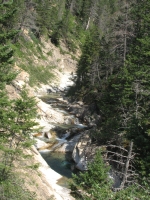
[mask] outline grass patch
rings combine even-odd
[[[32,33],[31,36],[32,34],[31,40],[27,39],[23,38],[25,37],[20,36],[19,40],[14,46],[13,44],[13,48],[15,51],[15,56],[19,58],[25,58],[27,61],[29,56],[34,55],[41,59],[46,60],[46,58],[43,54],[42,47],[43,46],[40,41],[41,40],[38,40]]]
[[[30,38],[25,38],[22,36],[20,36],[19,40],[16,44],[12,44],[12,49],[13,49],[15,53],[15,57],[17,61],[19,67],[28,72],[30,76],[29,83],[30,86],[34,86],[39,83],[47,84],[54,79],[54,75],[52,71],[55,67],[56,66],[39,66],[36,64],[35,64],[33,60],[34,60],[35,56],[39,58],[38,59],[46,61],[47,59],[44,55],[42,50],[42,46],[43,46],[38,38],[35,37],[33,33],[31,33],[29,34]],[[49,55],[52,55],[52,51],[51,52],[50,50]]]
[[[23,70],[27,71],[30,75],[29,84],[30,86],[34,86],[39,83],[47,84],[54,79],[54,74],[52,73],[52,69],[56,68],[54,67],[56,66],[43,67],[45,66],[35,66],[31,64],[31,65],[20,64],[22,65],[20,66]]]
[[[48,52],[47,53],[48,56],[52,56],[53,55],[53,51],[51,50]]]
[[[39,82],[44,84],[48,84],[50,81],[51,80],[55,77],[54,76],[51,70],[55,67],[54,66],[46,67],[46,68],[42,66],[41,67],[39,66],[37,67],[31,67],[30,70],[30,78],[29,82],[30,86],[34,86],[35,84]]]

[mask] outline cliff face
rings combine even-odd
[[[34,96],[37,101],[37,108],[40,118],[36,119],[39,123],[39,125],[43,127],[42,132],[48,131],[53,127],[52,122],[59,123],[63,123],[65,119],[63,114],[54,110],[48,105],[41,101],[40,96],[48,93],[46,92],[55,89],[63,91],[68,84],[72,84],[70,79],[72,75],[70,74],[75,73],[76,65],[76,61],[72,59],[69,54],[61,54],[59,49],[54,46],[51,42],[47,42],[42,38],[42,47],[41,47],[43,54],[47,59],[42,59],[37,57],[36,55],[32,54],[33,63],[38,66],[43,65],[46,69],[50,64],[55,66],[53,72],[55,76],[49,84],[45,85],[39,83],[33,87],[29,86],[30,77],[29,73],[19,67],[23,60],[18,59],[14,67],[18,74],[18,75],[11,85],[7,85],[6,90],[7,88],[8,95],[10,99],[15,99],[19,97],[19,94],[23,87],[26,86],[29,96]],[[57,182],[62,176],[58,174],[50,168],[41,156],[34,146],[32,148],[28,153],[32,155],[32,159],[24,161],[25,165],[29,162],[33,164],[38,163],[40,167],[36,170],[25,169],[18,165],[18,171],[24,176],[25,174],[25,181],[28,189],[37,194],[36,200],[44,200],[53,199],[64,200],[68,199],[69,200],[74,199],[69,195],[69,190],[60,186],[56,184]],[[51,52],[49,51],[54,52],[50,56],[46,53]],[[62,46],[66,51],[65,46]]]

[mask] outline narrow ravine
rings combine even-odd
[[[34,134],[33,135],[36,142],[35,147],[40,154],[42,158],[38,157],[40,164],[39,170],[46,179],[50,186],[53,190],[54,198],[56,200],[71,200],[75,199],[70,195],[70,190],[68,186],[69,181],[72,176],[72,170],[74,170],[74,165],[75,163],[72,158],[72,153],[76,144],[81,136],[81,132],[88,127],[80,123],[77,115],[72,112],[72,105],[65,96],[67,89],[73,84],[72,77],[72,73],[64,73],[60,81],[59,85],[47,85],[37,89],[36,93],[38,112],[40,117],[36,119],[39,124],[41,128],[41,131]]]
[[[74,163],[72,157],[73,146],[70,149],[67,144],[70,139],[73,138],[74,134],[72,136],[73,131],[77,130],[76,134],[74,135],[80,135],[80,131],[87,127],[85,126],[87,125],[80,124],[79,119],[72,114],[68,112],[68,103],[66,99],[65,97],[64,99],[64,93],[60,92],[54,93],[51,92],[45,96],[42,96],[41,99],[47,104],[49,104],[52,108],[58,112],[62,113],[65,117],[65,119],[64,123],[53,123],[53,127],[50,132],[51,132],[51,135],[47,134],[48,133],[43,134],[43,133],[36,135],[36,141],[37,139],[40,144],[40,142],[44,144],[45,143],[44,147],[41,146],[38,150],[42,156],[51,168],[58,173],[63,176],[59,182],[58,180],[58,184],[59,184],[66,187],[68,186],[67,182],[72,176],[72,169],[74,169]]]

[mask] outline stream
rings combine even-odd
[[[72,152],[74,148],[75,144],[80,136],[80,133],[84,130],[88,128],[89,127],[79,122],[79,120],[75,115],[68,111],[68,107],[69,105],[67,101],[61,92],[57,93],[51,93],[41,97],[41,100],[47,104],[51,106],[51,108],[60,113],[65,117],[64,123],[50,123],[54,126],[53,127],[49,132],[45,133],[46,132],[35,135],[35,139],[38,141],[39,147],[37,148],[40,154],[50,167],[53,170],[62,176],[57,182],[57,184],[63,187],[68,188],[69,188],[69,181],[70,181],[72,177],[72,173],[76,173],[77,168],[75,172],[75,163],[72,158]],[[113,180],[114,184],[113,183],[113,187],[117,188],[120,186],[121,182],[120,178],[115,174],[113,169],[111,169],[108,175],[109,178]],[[85,141],[86,143],[86,139],[85,137]]]
[[[63,95],[60,93],[51,93],[41,97],[41,100],[47,104],[48,104],[56,111],[63,114],[65,117],[65,123],[53,123],[54,128],[50,131],[52,137],[49,137],[49,135],[44,133],[40,134],[36,136],[36,140],[40,143],[46,146],[43,149],[42,147],[38,149],[41,155],[50,167],[52,169],[61,175],[62,175],[62,179],[58,180],[57,184],[68,188],[68,182],[70,178],[71,180],[72,174],[72,170],[74,167],[74,162],[72,158],[72,153],[70,150],[66,151],[60,151],[59,148],[63,148],[62,147],[68,140],[69,139],[73,137],[71,134],[71,130],[76,130],[77,128],[78,132],[79,132],[83,130],[86,126],[86,125],[81,124],[78,119],[75,116],[68,112],[68,105],[66,101],[63,101]],[[78,133],[76,134],[79,135]]]

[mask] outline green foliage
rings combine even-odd
[[[39,60],[40,59],[45,61],[47,59],[44,54],[43,56],[42,46],[41,42],[37,39],[33,33],[30,33],[32,40],[26,40],[25,38],[21,37],[15,45],[11,45],[11,46],[15,52],[15,56],[18,62],[20,62],[20,64],[19,66],[24,70],[29,73],[30,77],[29,82],[30,86],[33,86],[39,83],[43,83],[46,84],[53,80],[54,76],[53,72],[51,71],[56,67],[54,66],[45,66],[47,67],[36,65],[33,61],[33,56],[37,56]],[[51,51],[47,54],[52,55],[52,53]]]
[[[53,55],[53,51],[51,49],[47,54],[48,56],[52,56]]]
[[[71,7],[71,2],[67,2],[66,0],[59,1],[59,0],[50,2],[47,0],[42,2],[37,0],[37,8],[36,8],[38,16],[37,17],[37,24],[40,30],[40,35],[45,35],[51,38],[52,43],[53,43],[57,46],[61,45],[60,44],[60,40],[63,40],[66,44],[69,49],[73,52],[75,52],[79,42],[79,40],[84,40],[84,32],[80,19],[79,21],[80,16],[76,16],[80,8],[80,13],[81,11],[83,2],[77,1],[79,2],[73,2],[75,3],[75,7],[73,6],[76,12],[72,12],[70,7],[69,9],[69,4]]]
[[[112,9],[108,10],[112,13],[117,9],[118,13],[114,13],[114,17],[112,21],[113,27],[111,23],[106,32],[105,27],[102,27],[103,22],[97,24],[95,30],[91,24],[86,37],[85,43],[82,48],[82,54],[78,64],[76,85],[69,92],[76,95],[76,98],[81,98],[86,102],[97,105],[95,111],[101,115],[101,121],[97,125],[97,129],[93,136],[97,142],[105,144],[113,141],[114,145],[120,142],[119,145],[123,144],[115,138],[125,138],[134,142],[134,150],[132,150],[138,154],[135,157],[135,167],[142,176],[146,176],[149,174],[150,164],[150,125],[149,96],[150,86],[149,81],[150,77],[149,64],[150,35],[149,31],[150,25],[150,13],[149,15],[150,4],[149,0],[142,1],[135,1],[134,4],[130,4],[130,1],[101,1],[101,9],[99,6],[99,13],[101,10],[101,17],[104,17],[104,21],[109,21],[106,15],[107,11],[102,8],[109,8],[113,5]],[[113,192],[110,199],[140,199],[149,198],[142,188],[132,185],[132,186],[115,194]],[[103,199],[100,197],[96,197],[96,199]],[[150,187],[146,186],[148,191]],[[105,37],[102,33],[105,32]],[[89,190],[85,191],[88,193]]]
[[[77,47],[76,46],[75,42],[76,38],[76,23],[75,18],[69,11],[65,11],[61,21],[58,22],[53,30],[52,34],[51,35],[51,41],[57,46],[61,45],[60,44],[60,42],[59,42],[62,37],[63,40],[66,44],[70,51],[75,52]]]
[[[16,172],[15,166],[18,161],[25,158],[23,150],[25,148],[30,148],[34,142],[31,138],[30,134],[34,131],[33,127],[38,124],[34,120],[36,116],[36,103],[34,98],[30,98],[25,90],[20,93],[20,98],[16,100],[9,100],[9,99],[5,91],[5,85],[10,83],[14,79],[16,75],[12,70],[13,62],[12,55],[13,57],[13,52],[11,42],[15,36],[18,31],[12,29],[12,23],[10,26],[9,24],[12,19],[15,12],[13,8],[15,3],[13,1],[5,4],[1,3],[0,8],[0,38],[1,42],[0,49],[0,189],[1,199],[15,199],[13,200],[22,199],[27,199],[29,200],[34,199],[34,195],[27,190],[26,190],[22,179],[17,177]]]
[[[32,200],[36,199],[36,195],[32,192],[31,192],[27,189],[25,188],[24,184],[24,180],[18,177],[18,176],[17,172],[16,174],[11,174],[7,180],[3,181],[0,182],[1,200],[10,200],[8,199],[14,200],[18,200],[22,199],[27,200]]]
[[[16,74],[11,70],[11,65],[13,62],[12,58],[13,52],[9,44],[9,41],[14,37],[17,32],[16,30],[10,30],[8,33],[7,28],[9,31],[9,27],[8,23],[15,11],[16,10],[12,10],[7,6],[3,4],[1,4],[0,7],[0,89],[3,89],[5,86],[5,84],[10,83],[14,78]]]
[[[72,193],[73,196],[77,199],[82,200],[80,199],[87,200],[94,200],[98,199],[103,200],[128,200],[126,199],[133,200],[139,199],[144,200],[148,200],[149,198],[149,183],[148,178],[146,178],[142,180],[140,180],[140,184],[136,183],[128,187],[123,189],[116,192],[113,192],[112,187],[112,183],[108,175],[109,169],[109,167],[104,164],[101,154],[101,152],[97,152],[95,156],[94,162],[89,163],[88,168],[88,170],[84,172],[80,172],[79,175],[73,175],[73,181],[70,185]]]
[[[2,93],[1,94],[2,97],[0,103],[1,107],[0,112],[0,117],[1,121],[0,125],[2,132],[1,136],[0,134],[1,154],[2,164],[0,172],[1,176],[1,180],[5,180],[5,179],[9,174],[12,169],[14,161],[20,156],[23,154],[23,150],[26,146],[26,148],[30,148],[33,143],[33,142],[30,137],[30,133],[34,132],[34,128],[33,127],[38,124],[32,120],[36,117],[36,111],[35,102],[34,98],[29,98],[26,92],[22,90],[21,97],[21,98],[14,101],[10,101],[7,96]]]
[[[110,186],[111,188],[111,183],[108,177],[109,168],[104,164],[101,154],[102,153],[98,151],[95,156],[94,162],[89,163],[88,167],[88,171],[83,172],[81,173],[80,171],[79,175],[74,175],[73,178],[73,182],[71,185],[72,194],[77,198],[75,199],[105,199],[109,196]]]
[[[0,151],[1,157],[0,162],[1,160],[0,171],[0,189],[3,193],[4,199],[9,197],[12,195],[12,199],[18,199],[25,195],[24,199],[34,199],[30,192],[24,191],[27,189],[21,190],[21,185],[17,187],[19,178],[11,181],[11,176],[14,176],[14,173],[13,173],[15,165],[18,161],[28,156],[24,154],[24,149],[30,148],[34,143],[34,142],[31,138],[30,134],[36,130],[33,127],[38,124],[34,120],[36,116],[36,109],[35,105],[36,105],[34,98],[29,98],[26,91],[22,91],[20,95],[22,96],[18,99],[13,101],[8,100],[8,98],[5,93],[1,93],[0,108],[0,118],[1,120],[0,125],[1,129],[0,138]]]
[[[16,1],[8,1],[0,4],[0,128],[0,144],[1,158],[0,171],[3,183],[8,180],[12,171],[14,162],[21,154],[23,148],[28,148],[32,143],[29,136],[33,130],[34,122],[33,120],[36,114],[35,109],[29,109],[34,107],[35,102],[27,96],[26,92],[21,93],[22,97],[16,101],[9,101],[7,96],[3,90],[6,84],[10,83],[16,75],[11,68],[13,61],[14,50],[16,50],[16,54],[22,61],[22,68],[30,73],[30,86],[40,82],[47,84],[51,76],[51,67],[37,66],[33,65],[32,56],[33,54],[42,59],[46,60],[45,56],[43,55],[39,38],[43,35],[50,39],[55,45],[59,47],[62,54],[68,53],[61,49],[60,44],[61,39],[66,44],[69,50],[75,53],[78,46],[82,48],[82,54],[78,64],[76,85],[68,93],[77,94],[75,98],[82,99],[89,103],[95,104],[96,110],[101,116],[101,120],[98,124],[97,130],[93,134],[94,140],[104,144],[119,135],[134,142],[134,150],[137,154],[136,159],[136,164],[142,175],[147,175],[150,168],[150,137],[150,123],[149,96],[150,86],[149,82],[150,76],[149,68],[150,44],[150,16],[149,12],[150,8],[150,4],[149,0],[139,1],[100,0],[96,1],[90,0],[67,0],[23,1],[20,0]],[[86,199],[91,199],[91,197],[97,199],[148,199],[149,196],[142,190],[145,186],[149,190],[148,185],[140,187],[134,185],[120,192],[114,193],[110,190],[110,186],[105,168],[101,161],[96,157],[98,164],[95,162],[90,165],[88,171],[74,178],[75,182],[72,186],[78,196],[77,189],[79,185],[86,193],[80,194],[79,198]],[[32,41],[26,36],[21,37],[26,26],[29,28],[29,34]],[[20,37],[18,44],[11,44],[11,41],[18,41]],[[32,11],[35,9],[36,9],[36,15],[32,14]],[[18,28],[20,32],[14,30],[14,26]],[[47,55],[51,55],[50,51]]]
[[[45,67],[43,66],[37,66],[33,65],[32,61],[31,63],[30,63],[26,65],[22,64],[21,67],[23,69],[29,73],[30,75],[29,83],[31,87],[32,86],[33,86],[39,83],[42,83],[47,84],[51,81],[53,80],[54,76],[52,72],[50,71],[54,68],[56,67],[54,66]]]
[[[91,78],[95,79],[94,71],[96,71],[97,70],[93,69],[95,65],[95,59],[97,63],[97,61],[99,52],[101,47],[100,44],[99,29],[95,26],[94,26],[86,33],[86,37],[85,42],[82,48],[82,54],[78,63],[77,70],[77,76],[76,85],[74,89],[75,92],[83,97],[85,96],[85,100],[86,99],[88,99],[90,103],[91,99],[91,91],[94,89],[93,86],[96,87],[90,82],[94,82],[90,80],[93,79]],[[68,92],[71,94],[71,93],[75,94],[71,91],[73,89],[71,88],[72,89]],[[88,94],[89,92],[90,94],[87,98],[86,94]],[[93,92],[92,95],[94,95]],[[92,76],[91,74],[92,72]]]
[[[58,21],[58,6],[60,6],[61,8],[61,3],[58,5],[58,1],[56,1],[52,0],[51,2],[48,0],[42,1],[36,0],[37,5],[36,10],[38,15],[37,18],[37,23],[40,30],[40,35],[47,35],[48,33],[48,36],[51,29],[52,31],[55,27]],[[63,5],[63,0],[62,3]]]
[[[99,27],[90,26],[89,34],[87,35],[84,46],[82,48],[82,54],[78,64],[76,85],[70,93],[76,94],[89,102],[95,103],[98,109],[97,112],[100,112],[102,119],[99,129],[95,135],[99,141],[106,141],[118,134],[122,134],[134,141],[138,153],[140,152],[141,157],[147,157],[145,162],[149,163],[148,159],[150,151],[149,150],[149,115],[148,113],[149,107],[149,49],[149,20],[150,16],[148,11],[150,2],[145,0],[143,7],[141,2],[137,2],[136,6],[127,1],[126,2],[112,1],[101,1],[101,8],[105,7],[109,8],[113,6],[117,11],[120,7],[121,12],[118,16],[118,18],[114,19],[116,28],[115,29],[110,26],[105,37],[103,37]],[[126,34],[126,40],[121,33],[125,33],[122,24],[124,18],[126,21],[126,31],[131,32],[136,36],[133,38]],[[89,7],[91,2],[89,0],[86,6]],[[132,19],[132,26],[128,25]],[[126,62],[122,60],[126,58]]]
[[[25,55],[27,57],[25,58],[30,58],[31,60],[31,56],[32,54],[36,55],[38,58],[42,58],[40,59],[46,60],[46,58],[43,54],[43,53],[41,49],[41,44],[39,40],[37,39],[33,33],[28,34],[31,36],[31,39],[26,39],[22,37],[20,37],[20,39],[17,44],[16,47],[17,47],[16,50],[17,50],[16,54],[21,51],[23,54],[22,58],[24,58]]]

